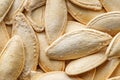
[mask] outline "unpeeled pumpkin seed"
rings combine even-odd
[[[102,32],[90,29],[82,29],[78,30],[67,33],[60,37],[55,41],[47,48],[46,53],[49,57],[49,58],[59,60],[65,60],[74,59],[86,56],[94,53],[97,52],[110,43],[111,37],[110,35]],[[87,34],[87,38],[86,36]]]
[[[12,35],[18,35],[22,38],[25,48],[25,62],[24,69],[20,77],[20,80],[28,79],[29,80],[30,78],[30,73],[32,70],[36,70],[38,62],[39,48],[39,44],[38,44],[39,42],[37,37],[33,29],[28,21],[24,15],[25,14],[19,13],[18,12],[15,16],[13,26],[14,26],[13,28]]]
[[[52,71],[54,72],[49,72],[45,73],[38,77],[40,78],[36,80],[83,80],[81,79],[76,77],[76,78],[71,77],[66,74],[65,72],[59,71]]]
[[[25,60],[24,48],[23,43],[21,39],[21,37],[20,37],[16,35],[14,36],[9,40],[4,48],[1,53],[0,58],[0,80],[17,80],[18,77],[21,73],[23,69]]]
[[[40,49],[39,60],[39,64],[42,69],[46,72],[55,71],[63,71],[65,67],[65,61],[60,61],[48,59],[50,58],[45,54],[45,49],[50,45],[48,45],[45,33],[39,33],[37,34],[39,41],[40,45]]]
[[[45,15],[45,27],[47,39],[49,44],[50,44],[54,41],[64,33],[67,22],[67,9],[66,5],[65,0],[47,0],[46,4]]]
[[[87,25],[88,27],[94,29],[102,31],[107,33],[113,36],[115,36],[119,31],[120,33],[120,21],[119,23],[120,19],[120,11],[112,11],[114,12],[110,12],[99,15],[92,19]]]
[[[93,54],[82,58],[71,61],[66,67],[65,72],[69,75],[74,75],[81,74],[85,72],[89,71],[95,68],[100,65],[107,60],[107,57],[104,53],[103,55],[104,51],[102,51],[96,54]]]
[[[102,3],[104,8],[108,11],[120,11],[120,7],[117,6],[120,6],[120,0],[102,0],[101,3]]]
[[[106,12],[105,11],[104,9],[103,9],[99,11],[95,11],[87,9],[82,8],[74,4],[73,4],[68,0],[67,0],[67,4],[68,12],[78,21],[84,24],[86,24],[92,19],[96,16],[101,14]]]
[[[120,61],[119,59],[110,59],[112,60],[108,60],[104,63],[98,67],[96,68],[96,72],[95,76],[93,80],[105,80],[110,77],[113,72],[118,65]]]
[[[120,48],[119,50],[120,44],[120,31],[112,40],[108,47],[106,51],[106,56],[107,54],[109,58],[119,58],[120,56]]]
[[[79,6],[85,8],[95,10],[101,10],[102,8],[102,6],[100,2],[98,1],[100,0],[70,0],[70,1]]]
[[[43,31],[45,26],[45,21],[44,23],[45,19],[44,21],[45,17],[45,6],[41,6],[41,7],[36,9],[32,11],[27,13],[26,15],[30,22],[30,23],[35,31],[38,32],[42,32]]]

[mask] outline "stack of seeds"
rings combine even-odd
[[[120,80],[120,7],[118,7],[120,4],[120,0],[0,0],[0,58],[0,80]]]

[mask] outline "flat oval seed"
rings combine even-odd
[[[51,72],[48,72],[44,74],[43,73],[40,77],[39,75],[39,79],[36,80],[74,80],[75,80],[77,79],[76,78],[73,79],[73,76],[72,78],[68,76],[65,72],[59,71],[55,71]],[[77,80],[81,80],[83,79],[78,79]]]
[[[41,7],[36,9],[32,11],[27,13],[26,15],[30,22],[33,28],[36,32],[42,32],[43,31],[45,26],[45,21],[44,23],[45,19],[44,21],[45,17],[45,6],[43,6]]]
[[[24,50],[23,43],[20,37],[15,35],[15,36],[12,37],[8,42],[1,53],[2,55],[0,57],[0,80],[17,80],[18,76],[20,75],[22,71],[24,66],[25,58]]]
[[[120,11],[120,6],[119,8],[120,4],[120,0],[103,0],[101,1],[102,3],[104,8],[108,11]]]
[[[70,0],[71,2],[81,7],[94,10],[101,10],[102,8],[102,6],[100,2],[98,1],[100,0]]]
[[[30,76],[30,72],[33,70],[36,70],[38,63],[39,48],[39,44],[38,44],[39,42],[37,37],[34,31],[29,22],[26,18],[22,13],[17,13],[15,16],[13,26],[13,30],[12,35],[20,35],[23,40],[25,47],[25,64],[24,69],[20,77],[20,80],[27,79],[29,80]]]
[[[111,36],[105,33],[98,31],[90,29],[82,29],[74,31],[73,31],[66,34],[60,37],[55,41],[47,48],[46,53],[49,57],[49,58],[59,60],[65,60],[74,59],[89,55],[94,53],[98,51],[102,48],[109,44],[111,40]]]
[[[10,24],[8,25],[12,24],[13,16],[14,18],[15,13],[19,11],[22,12],[23,10],[24,5],[25,1],[26,0],[14,0],[14,2],[12,6],[11,7],[11,8],[7,14],[4,20],[6,24]]]
[[[103,52],[100,53],[99,51],[99,53],[88,56],[75,60],[71,61],[66,67],[65,72],[69,75],[76,75],[86,72],[95,68],[100,65],[107,60],[107,56],[103,54]]]
[[[120,80],[120,76],[115,76],[117,77],[112,77],[106,80]]]
[[[63,71],[65,67],[65,61],[58,61],[49,59],[47,55],[46,57],[45,50],[48,46],[49,46],[47,42],[45,33],[39,33],[37,34],[39,41],[40,45],[40,49],[39,60],[39,64],[42,69],[46,72],[53,71]]]
[[[2,21],[10,9],[14,1],[15,0],[0,0],[0,23]]]
[[[113,72],[118,65],[120,61],[119,59],[112,59],[105,62],[105,63],[96,68],[96,73],[94,79],[95,80],[105,80],[110,77]]]
[[[118,11],[112,11],[114,12],[110,12],[102,14],[98,16],[97,16],[88,23],[87,26],[90,28],[102,31],[107,33],[113,36],[117,34],[119,31],[120,33],[120,21],[119,23],[120,19],[120,12]]]
[[[67,22],[67,9],[66,5],[65,0],[47,0],[46,4],[45,15],[45,27],[48,43],[50,44],[64,33]]]
[[[119,58],[120,56],[120,48],[119,50],[120,44],[120,31],[112,40],[107,49],[105,54],[108,55],[109,58]]]
[[[84,23],[82,24],[87,24],[90,20],[94,18],[94,17],[103,13],[105,13],[105,10],[103,9],[99,11],[95,11],[87,9],[82,8],[74,4],[73,4],[68,0],[67,1],[68,12],[79,22]]]

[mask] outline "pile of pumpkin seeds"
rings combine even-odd
[[[120,80],[120,7],[118,7],[120,4],[120,0],[0,0],[0,80]]]

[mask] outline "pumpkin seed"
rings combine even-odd
[[[106,51],[106,56],[107,54],[109,58],[116,58],[120,57],[120,53],[118,52],[120,52],[119,48],[120,44],[119,39],[120,41],[120,33],[118,33],[112,40],[108,47]]]
[[[102,8],[102,6],[100,2],[98,1],[100,0],[70,0],[71,2],[81,7],[94,10],[101,10]]]
[[[90,20],[94,18],[94,17],[103,13],[105,13],[105,10],[103,9],[99,11],[95,11],[87,9],[82,8],[74,4],[73,4],[68,0],[67,1],[67,5],[68,11],[74,18],[75,19],[79,22],[84,23],[82,24],[87,24]],[[90,1],[91,1],[92,0],[90,0]]]
[[[13,29],[12,33],[14,33],[11,35],[16,35],[14,34],[21,36],[21,37],[23,40],[25,48],[25,64],[24,69],[20,77],[20,80],[25,79],[29,79],[30,77],[30,73],[32,70],[36,70],[38,62],[39,47],[39,43],[38,45],[39,42],[37,37],[35,33],[30,24],[26,18],[22,13],[17,13],[14,19],[14,22],[13,27],[14,25]]]
[[[74,59],[86,56],[94,53],[99,51],[100,50],[104,47],[108,45],[110,43],[111,37],[111,36],[105,33],[98,31],[90,29],[82,29],[74,31],[73,31],[66,34],[60,37],[55,41],[47,48],[46,53],[47,54],[49,58],[59,60],[65,60]],[[87,34],[87,38],[86,36]]]
[[[40,44],[40,49],[39,60],[39,64],[42,69],[46,72],[53,71],[63,71],[65,66],[65,61],[58,61],[49,59],[47,55],[46,57],[45,50],[48,46],[49,46],[46,39],[45,33],[39,33],[37,34]]]
[[[48,43],[50,44],[64,33],[67,22],[67,10],[65,2],[65,0],[47,0],[46,4],[45,17],[45,27]]]
[[[4,48],[1,53],[0,58],[0,73],[1,77],[0,75],[0,80],[17,80],[18,76],[20,75],[22,71],[24,66],[25,58],[24,50],[23,43],[20,37],[16,35],[14,36],[9,40]]]
[[[101,51],[103,52],[99,52],[99,53],[88,56],[75,60],[71,61],[66,67],[65,72],[69,75],[77,75],[91,70],[95,68],[100,65],[107,60],[107,56],[104,54],[103,53],[105,52]]]
[[[119,31],[120,33],[120,26],[119,28],[120,24],[119,22],[120,20],[120,12],[118,11],[112,11],[114,12],[110,12],[102,14],[98,16],[97,16],[88,23],[87,26],[90,28],[102,31],[107,33],[113,36],[115,36]]]
[[[52,72],[48,72],[44,74],[43,73],[40,77],[39,75],[39,79],[36,80],[83,80],[81,79],[77,79],[72,77],[72,78],[68,76],[65,72],[59,71],[54,71]]]
[[[102,3],[104,8],[108,11],[120,11],[120,8],[118,6],[120,5],[120,1],[118,0],[109,0],[111,1],[107,0],[103,0],[101,1]]]

